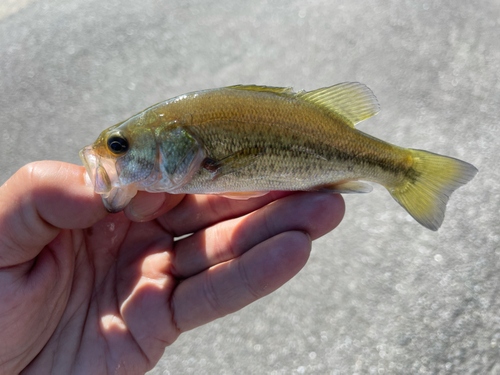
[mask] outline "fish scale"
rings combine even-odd
[[[82,149],[80,154],[90,176],[108,210],[115,212],[123,209],[138,191],[201,194],[219,194],[239,199],[261,195],[271,190],[322,191],[349,193],[369,192],[372,187],[360,181],[376,182],[386,187],[395,200],[403,206],[419,223],[432,230],[437,230],[443,221],[447,202],[452,192],[472,179],[477,171],[475,167],[463,161],[425,151],[401,148],[356,130],[355,124],[376,114],[379,110],[378,102],[369,88],[356,82],[340,84],[308,92],[303,91],[296,93],[290,88],[258,86],[233,86],[185,94],[153,106],[123,122],[104,131],[93,144]]]

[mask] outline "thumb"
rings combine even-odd
[[[42,161],[28,164],[20,169],[6,182],[0,188],[0,267],[7,267],[25,262],[36,257],[43,247],[49,243],[57,236],[61,229],[72,229],[89,227],[107,215],[106,211],[99,196],[94,193],[92,188],[85,185],[84,178],[85,169],[79,166],[55,161]]]

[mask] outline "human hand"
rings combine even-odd
[[[215,196],[176,195],[139,193],[123,213],[108,215],[98,195],[85,185],[83,167],[57,162],[37,162],[25,166],[0,187],[0,373],[73,374],[141,374],[155,366],[167,347],[183,332],[238,310],[277,289],[296,274],[307,263],[312,241],[337,227],[343,216],[344,204],[340,195],[276,192],[242,202]],[[173,238],[190,233],[194,235],[177,241]]]

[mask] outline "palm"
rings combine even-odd
[[[109,216],[89,229],[72,231],[73,239],[83,238],[75,245],[53,251],[64,251],[74,264],[74,271],[68,274],[69,281],[59,297],[62,301],[67,292],[71,292],[58,326],[39,356],[29,367],[36,372],[47,360],[54,364],[54,373],[117,373],[143,373],[155,364],[161,356],[166,345],[174,341],[179,333],[172,321],[170,303],[176,280],[168,271],[168,253],[173,249],[173,238],[155,221],[144,223],[133,223],[122,214]],[[53,361],[52,354],[56,348],[64,348],[59,357],[73,360],[72,368],[67,368],[68,362],[57,363]]]
[[[14,337],[9,343],[14,361],[21,363],[35,357],[26,369],[25,373],[140,374],[153,367],[165,350],[181,333],[239,309],[276,289],[292,277],[307,261],[311,240],[302,232],[307,232],[314,239],[333,229],[343,217],[343,205],[341,197],[322,194],[297,194],[285,197],[286,193],[275,193],[246,201],[236,201],[217,197],[187,196],[171,210],[154,220],[142,223],[130,221],[124,213],[108,216],[87,229],[63,229],[33,260],[12,268],[19,283],[3,290],[0,298],[9,301],[17,312],[11,316],[16,325],[3,332],[8,337]],[[190,233],[194,235],[174,242],[174,237]],[[9,352],[9,348],[0,344],[0,352]],[[9,323],[0,317],[0,324],[7,327]],[[8,311],[12,311],[8,304],[3,304]]]

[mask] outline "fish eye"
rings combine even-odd
[[[129,146],[128,142],[123,136],[118,134],[114,134],[109,137],[107,141],[107,145],[110,151],[115,154],[122,154],[126,152],[128,150]]]

